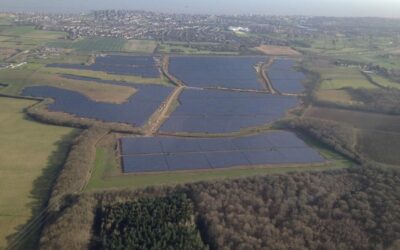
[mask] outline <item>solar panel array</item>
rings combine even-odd
[[[263,62],[267,61],[265,57],[202,57],[188,57],[176,56],[174,57],[170,57],[169,68],[169,72],[189,86],[198,87],[220,87],[244,89],[250,89],[263,90],[265,87],[258,78],[255,67],[257,63]]]
[[[245,128],[258,126],[273,122],[285,115],[288,109],[292,108],[298,105],[297,98],[289,96],[279,96],[262,93],[246,92],[238,92],[215,90],[196,90],[190,89],[184,91],[179,98],[179,105],[166,122],[161,126],[161,131],[168,132],[192,132],[215,133],[224,133],[238,131]]]
[[[276,59],[273,63],[267,70],[267,74],[272,83],[273,87],[282,93],[297,94],[303,92],[305,89],[302,83],[306,76],[301,72],[296,71],[294,67],[295,65],[295,61],[288,59]]]
[[[77,92],[49,86],[38,86],[28,87],[23,90],[22,95],[26,96],[48,98],[54,99],[54,102],[48,106],[48,110],[68,113],[79,117],[90,118],[108,122],[124,123],[131,124],[135,126],[142,126],[158,108],[171,92],[172,88],[156,85],[130,85],[137,89],[137,92],[133,95],[123,104],[116,104],[100,102],[96,102]]]
[[[108,56],[97,57],[95,63],[90,65],[70,64],[50,64],[46,66],[51,67],[55,67],[73,69],[87,70],[96,71],[102,71],[110,74],[125,75],[133,75],[150,78],[160,78],[160,71],[156,65],[155,61],[154,56],[130,56],[110,55],[106,55]]]
[[[237,166],[244,166],[274,164],[315,163],[325,161],[320,155],[292,133],[283,131],[275,131],[253,136],[233,138],[206,138],[208,139],[188,138],[158,137],[127,137],[121,139],[121,152],[124,172],[128,173],[149,172],[184,170],[209,169],[227,168]]]

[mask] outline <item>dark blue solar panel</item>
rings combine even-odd
[[[198,138],[197,143],[201,151],[229,151],[236,150],[237,148],[232,142],[231,140],[223,138],[216,138],[214,139],[199,139]]]
[[[166,161],[163,155],[138,155],[136,156],[123,156],[122,159],[123,165],[123,169],[125,173],[146,172],[168,171],[168,166]]]
[[[100,56],[96,58],[96,63],[101,64],[122,65],[127,65],[146,66],[153,66],[155,65],[155,61],[154,56],[133,56],[113,55],[109,55],[105,56]]]
[[[25,88],[22,93],[22,95],[26,96],[52,98],[55,102],[48,106],[48,109],[52,111],[58,111],[67,113],[82,117],[100,120],[107,122],[111,122],[126,123],[138,126],[142,126],[154,112],[155,112],[162,102],[168,96],[172,90],[172,88],[154,85],[133,85],[138,91],[123,104],[115,104],[100,102],[96,102],[79,93],[72,91],[54,87],[46,86],[37,86]]]
[[[159,138],[160,142],[162,146],[164,154],[165,153],[188,152],[198,152],[200,148],[199,147],[196,143],[193,143],[193,141],[189,139],[185,139],[167,138]]]
[[[254,149],[267,148],[271,148],[275,147],[269,142],[269,134],[260,134],[262,135],[247,137],[240,137],[232,139],[233,145],[234,143],[237,148],[243,149],[241,150]]]
[[[136,138],[130,138],[126,137],[128,138],[122,138],[121,140],[122,150],[122,155],[142,154],[146,154],[163,153],[163,150],[161,144],[158,140],[154,140],[154,138],[147,137],[145,138],[140,137]]]
[[[143,77],[156,78],[160,77],[160,71],[156,65],[155,60],[153,56],[128,56],[108,55],[110,56],[97,57],[95,63],[90,65],[72,64],[49,64],[48,67],[56,67],[72,69],[76,69],[97,71],[101,71],[106,72],[110,74],[127,75],[135,75]]]
[[[280,148],[279,151],[285,158],[285,162],[292,163],[308,163],[319,162],[323,161],[323,159],[316,151],[311,148],[307,148],[303,147],[305,148]]]
[[[264,89],[264,86],[258,78],[255,66],[258,63],[267,61],[265,57],[185,57],[177,56],[175,57],[170,57],[169,72],[189,86],[202,87],[222,87],[248,89]]]
[[[252,165],[275,164],[280,163],[286,163],[285,158],[279,151],[275,150],[262,150],[260,151],[250,151],[244,152],[245,156]]]
[[[273,80],[273,84],[274,86],[279,92],[284,93],[298,94],[304,92],[305,88],[304,87],[299,81],[295,80]]]
[[[283,93],[297,94],[306,91],[302,83],[305,78],[305,76],[302,72],[298,72],[294,69],[295,63],[293,60],[287,59],[276,59],[273,63],[267,70],[268,77],[271,81],[274,88],[280,92]]]
[[[213,168],[223,168],[237,166],[245,166],[250,164],[250,163],[246,158],[243,153],[239,151],[240,152],[232,152],[212,153],[207,153],[206,156],[208,160]]]
[[[289,132],[279,131],[277,132],[272,132],[268,134],[268,139],[271,144],[275,147],[277,148],[286,147],[308,147],[307,145],[294,134]]]
[[[288,96],[279,96],[262,93],[234,92],[211,90],[185,90],[181,95],[179,99],[180,104],[161,128],[162,131],[175,132],[189,132],[222,133],[238,131],[245,128],[254,127],[269,123],[277,120],[284,116],[288,109],[292,108],[298,105],[298,101],[296,97]]]
[[[166,155],[165,157],[167,161],[170,170],[189,170],[202,169],[206,169],[211,168],[210,164],[209,164],[205,155],[206,154],[198,153],[187,153],[185,154],[178,154]]]

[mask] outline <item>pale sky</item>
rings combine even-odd
[[[111,0],[10,0],[0,0],[0,11],[32,11],[73,12],[88,11],[98,9],[119,9],[148,10],[162,12],[191,13],[222,14],[254,14],[277,15],[300,15],[323,16],[362,16],[385,17],[395,17],[400,18],[400,0]]]

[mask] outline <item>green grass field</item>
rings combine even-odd
[[[320,75],[321,79],[321,83],[320,84],[319,89],[324,90],[335,90],[343,88],[378,88],[374,85],[362,74],[358,68],[339,67],[332,65],[328,65],[320,66],[316,65],[311,69],[316,72]]]
[[[5,98],[0,98],[0,128],[2,132],[0,136],[0,202],[2,205],[0,207],[0,249],[5,247],[7,242],[6,238],[13,234],[36,214],[43,204],[47,197],[51,182],[54,177],[56,169],[61,165],[66,155],[68,144],[76,133],[73,129],[53,126],[43,125],[27,119],[22,110],[35,103],[31,101]]]
[[[58,32],[38,30],[33,26],[0,26],[0,48],[11,48],[23,50],[27,50],[35,48],[39,46],[43,46],[52,40],[63,38],[65,37],[66,33],[62,32]]]
[[[157,45],[156,41],[139,40],[127,40],[119,38],[84,38],[73,41],[67,40],[57,40],[46,43],[50,47],[72,49],[78,52],[117,52],[140,53],[152,53],[155,49]]]
[[[10,25],[11,24],[11,20],[10,16],[9,16],[5,14],[0,14],[0,26],[6,25]]]
[[[337,103],[345,105],[350,105],[355,103],[355,101],[353,100],[351,95],[345,90],[333,90],[327,89],[329,90],[324,89],[326,90],[320,90],[316,91],[316,97],[318,101],[324,101],[328,102]]]
[[[306,38],[302,38],[298,39],[299,42],[310,46],[309,48],[299,47],[295,48],[305,53],[317,54],[320,56],[327,56],[334,59],[338,59],[364,63],[372,63],[390,69],[400,69],[400,60],[396,57],[392,55],[400,48],[396,47],[396,42],[390,37],[362,37],[362,36],[350,38],[343,36],[334,37],[332,36],[318,36],[320,37]]]
[[[157,50],[158,53],[175,54],[199,55],[238,55],[238,52],[220,51],[201,50],[194,48],[188,47],[181,43],[162,43],[164,44],[160,44]]]

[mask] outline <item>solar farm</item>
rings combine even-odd
[[[321,155],[291,132],[285,131],[267,131],[255,132],[260,126],[264,128],[285,117],[290,110],[298,106],[300,102],[296,94],[300,94],[305,90],[301,82],[305,75],[295,70],[295,61],[288,59],[275,59],[265,72],[276,91],[272,93],[260,72],[271,58],[257,56],[251,57],[196,57],[170,56],[166,64],[162,58],[155,56],[132,56],[109,55],[97,57],[93,65],[51,64],[46,66],[82,70],[101,71],[106,73],[139,76],[145,78],[160,77],[161,71],[170,79],[178,79],[178,83],[171,80],[169,86],[156,83],[141,84],[115,81],[65,74],[63,78],[133,87],[136,91],[126,102],[119,104],[94,101],[80,93],[62,88],[42,85],[27,87],[22,91],[22,95],[40,98],[49,98],[53,100],[47,107],[49,111],[67,113],[79,117],[114,123],[122,123],[141,128],[144,136],[120,136],[118,157],[124,173],[140,173],[188,170],[221,169],[236,167],[249,167],[269,165],[307,164],[320,163],[325,161]]]
[[[195,138],[154,137],[140,138],[131,137],[121,139],[121,150],[124,172],[129,173],[161,171],[190,170],[227,168],[237,166],[255,166],[269,164],[311,163],[322,162],[324,161],[321,156],[293,134],[289,132],[280,131],[278,132],[269,132],[257,135],[233,138],[203,138],[199,139]]]

